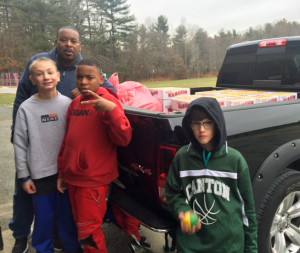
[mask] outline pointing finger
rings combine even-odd
[[[100,96],[92,91],[90,90],[86,90],[85,92],[89,93],[91,95],[95,98],[97,99],[91,100],[82,101],[81,104],[89,105],[90,104],[95,104],[100,100],[102,99],[101,96]]]
[[[92,100],[82,101],[81,104],[89,105],[90,104],[97,104],[99,100],[100,98],[101,100],[101,96],[98,100]]]
[[[100,96],[92,91],[90,90],[86,90],[86,92],[87,92],[94,97],[98,99],[99,97],[100,99]]]

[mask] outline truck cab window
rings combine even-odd
[[[291,52],[293,50],[287,50],[286,54],[268,55],[258,55],[257,57],[254,76],[254,83],[273,81],[278,81],[278,85],[295,85],[300,84],[300,55],[296,55]]]
[[[246,52],[242,54],[237,54],[233,53],[228,55],[223,65],[220,76],[220,83],[224,84],[239,85],[251,85],[252,83],[253,75],[255,60],[255,56],[254,52]]]
[[[269,56],[271,55],[260,55],[258,56],[257,57],[256,65],[255,67],[254,80],[281,80],[282,76],[281,74],[282,62],[279,56],[275,55]]]

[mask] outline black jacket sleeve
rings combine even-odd
[[[14,102],[12,120],[12,124],[11,131],[12,129],[11,136],[11,141],[13,144],[13,136],[15,120],[18,109],[22,102],[23,102],[31,96],[36,93],[37,93],[37,89],[36,86],[33,85],[29,78],[29,67],[31,64],[33,60],[32,58],[27,64],[23,74],[21,77],[20,82],[19,82],[16,94],[16,97]]]

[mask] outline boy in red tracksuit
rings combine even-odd
[[[58,190],[62,192],[68,187],[72,206],[74,219],[77,225],[79,240],[84,246],[84,252],[88,253],[100,252],[107,253],[104,234],[101,227],[107,208],[106,199],[108,191],[108,187],[111,182],[118,178],[117,146],[125,146],[129,144],[131,138],[132,130],[130,124],[116,95],[107,89],[99,87],[104,83],[104,77],[101,73],[101,69],[99,63],[92,59],[85,59],[78,63],[76,70],[76,80],[77,86],[82,95],[73,100],[68,110],[67,117],[67,129],[58,158],[59,178],[57,184]]]

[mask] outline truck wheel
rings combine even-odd
[[[258,230],[258,243],[259,253],[287,253],[285,252],[294,253],[300,252],[300,172],[293,170],[288,170],[279,176],[274,182],[267,193],[264,200],[258,216],[259,227]]]

